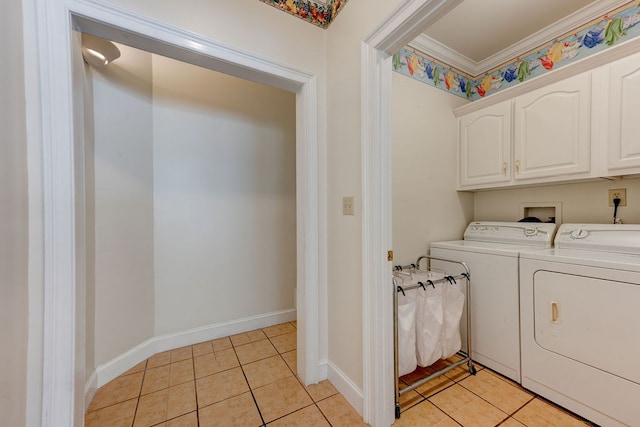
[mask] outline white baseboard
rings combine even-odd
[[[164,335],[152,338],[144,342],[97,368],[87,381],[85,388],[85,398],[88,390],[99,388],[146,359],[157,353],[249,331],[267,327],[286,322],[296,320],[296,309],[288,309],[215,324],[171,334]],[[92,400],[86,398],[86,403]]]
[[[86,381],[84,390],[85,414],[88,409],[91,402],[97,390],[97,372],[93,371]]]
[[[363,392],[349,377],[330,361],[322,361],[326,363],[326,371],[328,375],[328,379],[334,386],[346,399],[362,417],[364,404]]]
[[[322,381],[328,379],[328,365],[329,361],[327,359],[323,359],[319,361],[319,368],[318,375],[319,381]]]

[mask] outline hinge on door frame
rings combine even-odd
[[[389,262],[393,261],[393,251],[391,250],[389,250],[387,256]]]

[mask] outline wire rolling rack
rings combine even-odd
[[[425,255],[421,255],[417,260],[415,264],[404,266],[397,266],[393,268],[400,271],[413,269],[418,271],[421,260],[428,260],[429,266],[432,260],[447,262],[458,264],[463,267],[465,273],[455,276],[445,276],[441,279],[404,286],[398,285],[394,276],[393,280],[394,310],[394,339],[395,385],[395,417],[400,418],[401,407],[398,399],[404,394],[419,387],[427,382],[452,370],[461,365],[466,364],[471,375],[476,375],[476,369],[473,364],[472,357],[471,318],[470,304],[469,304],[471,292],[471,275],[468,267],[464,262]],[[399,365],[398,322],[398,292],[407,291],[428,285],[454,281],[466,279],[466,294],[465,298],[466,316],[466,325],[467,353],[460,351],[456,353],[462,357],[462,359],[430,375],[411,384],[400,390]]]

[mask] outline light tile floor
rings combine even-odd
[[[364,426],[363,420],[327,380],[305,388],[296,377],[296,321],[156,354],[99,389],[91,403],[85,418],[85,427],[154,426],[171,427],[248,426]]]
[[[398,427],[417,426],[437,426],[492,427],[496,426],[513,427],[584,427],[593,425],[577,416],[545,400],[526,390],[516,383],[474,362],[477,372],[475,376],[470,375],[466,364],[458,367],[400,396],[401,416],[393,425]],[[400,387],[401,389],[460,359],[456,356],[446,360],[442,360],[427,368],[421,368],[401,378]]]
[[[156,354],[99,389],[91,403],[85,419],[85,427],[156,426],[168,427],[251,426],[365,426],[362,419],[341,394],[327,381],[305,388],[296,377],[296,322],[291,322]],[[477,376],[471,376],[463,365],[401,396],[401,417],[393,426],[458,426],[471,427],[494,426],[517,427],[576,426],[585,427],[588,423],[576,416],[528,392],[515,383],[479,365]],[[428,368],[421,368],[401,378],[401,387],[427,376],[455,360],[455,356],[448,361],[440,361]]]

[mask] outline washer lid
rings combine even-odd
[[[596,251],[635,254],[640,254],[640,225],[635,224],[562,224],[558,231],[555,240],[555,247]]]
[[[540,247],[544,248],[551,247],[556,229],[556,224],[550,223],[503,222],[477,221],[469,224],[464,234],[465,241],[476,241],[500,243],[517,244]]]
[[[438,250],[452,250],[460,252],[466,252],[486,254],[513,257],[518,257],[520,252],[527,249],[532,249],[535,247],[519,244],[512,244],[492,242],[475,241],[465,240],[457,240],[459,241],[437,242],[432,242],[430,246],[431,250],[431,255],[435,255]],[[543,248],[535,248],[541,250]]]

